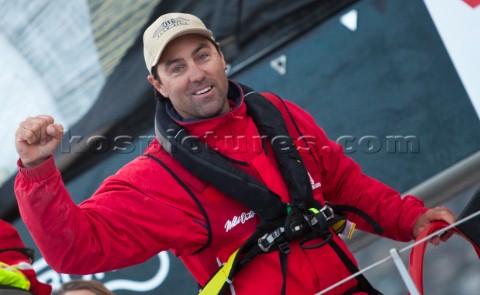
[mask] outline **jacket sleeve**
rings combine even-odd
[[[401,241],[408,241],[413,239],[413,227],[417,218],[427,210],[421,200],[413,196],[407,196],[401,197],[400,193],[387,185],[362,173],[360,166],[344,153],[342,146],[327,138],[326,134],[315,122],[312,116],[295,104],[287,102],[287,106],[300,128],[309,135],[313,135],[315,152],[318,158],[318,165],[322,172],[322,193],[325,200],[335,204],[343,204],[353,206],[365,212],[377,222],[384,230],[382,236]],[[358,228],[365,231],[373,232],[373,228],[363,219],[353,214],[349,214],[349,219],[357,224]]]
[[[175,191],[177,185],[171,178],[169,174],[151,163],[146,157],[140,157],[119,170],[116,175],[107,178],[93,196],[77,206],[70,197],[52,158],[32,169],[25,169],[19,164],[19,171],[15,183],[15,191],[21,215],[35,242],[49,265],[58,272],[73,274],[88,274],[113,270],[143,262],[161,251],[169,249],[177,255],[187,254],[195,251],[205,243],[208,232],[196,222],[189,221],[197,219],[201,222],[202,218],[187,203],[184,208],[175,207],[171,194],[165,193]],[[175,197],[181,197],[183,190],[177,189]]]

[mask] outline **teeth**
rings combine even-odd
[[[210,85],[209,87],[203,89],[194,93],[196,95],[201,95],[201,94],[205,93],[211,89]]]

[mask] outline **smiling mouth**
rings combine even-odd
[[[206,87],[200,90],[193,93],[195,95],[201,95],[211,90],[212,88],[212,86],[207,86],[209,87]]]

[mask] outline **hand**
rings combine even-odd
[[[27,168],[31,168],[37,166],[51,156],[63,138],[63,126],[59,124],[54,124],[54,119],[50,116],[44,115],[33,117],[29,117],[24,121],[20,123],[15,135],[16,139],[15,141],[17,153],[18,153],[23,166]]]
[[[453,224],[457,218],[448,208],[444,207],[434,207],[436,208],[430,209],[420,216],[419,216],[414,225],[413,233],[416,238],[420,232],[429,224],[434,221],[440,220],[444,221],[449,224]],[[440,236],[435,236],[429,241],[434,245],[438,245],[441,241],[444,242],[450,238],[453,233],[449,231],[447,231]]]

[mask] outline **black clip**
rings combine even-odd
[[[288,254],[290,253],[290,246],[286,239],[285,240],[284,236],[280,236],[277,240],[276,242],[279,250],[281,253]]]
[[[269,234],[266,234],[262,237],[258,239],[258,244],[260,248],[264,253],[268,252],[272,245],[275,244],[277,239],[282,235],[285,231],[284,227],[281,227]],[[285,242],[287,245],[288,246],[288,242]],[[278,242],[279,246],[279,247],[281,246]]]

